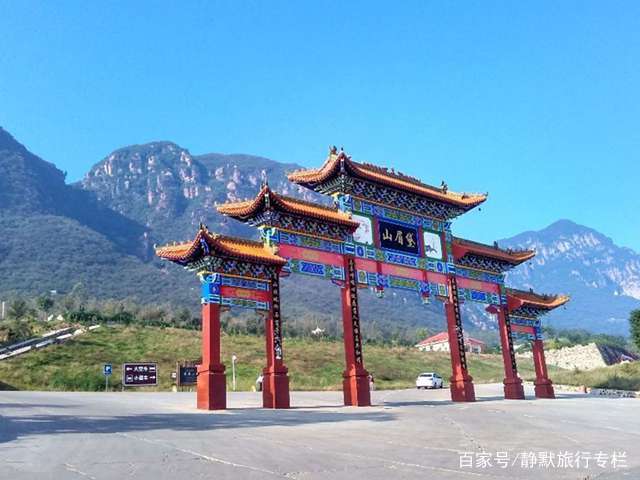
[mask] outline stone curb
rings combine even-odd
[[[554,384],[555,390],[563,391],[578,392],[587,394],[591,396],[598,396],[616,398],[640,398],[640,391],[635,391],[612,389],[596,388],[586,387],[583,385],[579,386],[573,385]]]
[[[602,396],[616,398],[640,398],[640,392],[636,391],[632,391],[611,389],[591,388],[589,391],[589,395],[594,396]]]

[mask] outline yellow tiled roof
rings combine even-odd
[[[271,190],[268,186],[264,186],[254,199],[240,202],[233,202],[220,205],[216,209],[221,213],[236,218],[244,220],[253,216],[259,213],[266,208],[267,202],[274,208],[286,211],[303,216],[308,216],[329,222],[349,227],[354,230],[358,228],[359,224],[351,218],[349,214],[340,211],[336,208],[332,208],[279,194]]]
[[[567,295],[547,295],[535,293],[531,291],[519,290],[520,289],[507,288],[507,295],[511,296],[523,302],[523,306],[528,306],[540,308],[547,310],[554,309],[563,305],[569,301],[570,297]]]
[[[536,252],[532,250],[520,250],[502,249],[496,246],[492,246],[473,241],[455,237],[453,239],[454,254],[456,258],[460,258],[466,254],[469,253],[479,256],[483,256],[492,258],[516,265],[520,264],[534,257]]]
[[[258,263],[265,263],[277,265],[282,265],[286,264],[287,260],[275,254],[261,242],[220,235],[208,231],[203,225],[197,233],[193,241],[177,244],[164,246],[156,248],[155,252],[158,257],[171,261],[178,262],[184,262],[193,260],[198,251],[201,246],[201,239],[206,242],[213,255],[220,255],[252,261]]]
[[[353,175],[402,190],[468,209],[478,205],[486,200],[487,194],[471,194],[454,192],[428,185],[416,179],[385,168],[369,164],[355,162],[343,152],[339,153],[331,153],[321,168],[300,170],[287,175],[290,181],[300,184],[315,184],[324,182],[338,173],[340,169],[341,161],[347,171]]]

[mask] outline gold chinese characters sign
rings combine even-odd
[[[419,255],[418,232],[417,228],[384,221],[378,221],[379,233],[379,241],[382,248],[408,253],[415,255]]]

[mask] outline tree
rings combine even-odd
[[[70,298],[74,299],[74,303],[81,307],[86,305],[88,298],[88,294],[86,289],[82,282],[77,282],[73,287],[71,291],[68,295]]]
[[[425,339],[429,336],[429,332],[427,328],[421,327],[423,328],[418,328],[416,331],[416,338],[417,342],[419,342]]]
[[[10,343],[21,341],[28,339],[33,333],[29,322],[18,320],[13,320],[9,322],[7,336],[7,342]]]
[[[8,317],[15,320],[20,320],[26,317],[28,314],[29,309],[27,304],[25,300],[19,299],[15,299],[10,305],[8,311]]]
[[[49,312],[54,305],[54,302],[50,297],[46,296],[41,296],[37,299],[36,303],[39,309],[43,312],[45,321],[47,319],[48,315]]]
[[[630,325],[631,338],[638,349],[640,349],[640,310],[633,310],[630,315],[629,321]]]

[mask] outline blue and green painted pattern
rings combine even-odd
[[[201,304],[219,304],[223,306],[243,308],[268,311],[270,308],[270,302],[241,298],[221,296],[221,286],[229,286],[252,290],[269,291],[270,286],[268,282],[256,280],[226,276],[218,273],[201,275]]]
[[[458,292],[459,298],[464,300],[488,304],[496,305],[500,305],[500,295],[496,293],[487,292],[464,288],[459,287]]]
[[[413,226],[420,226],[425,229],[437,232],[450,231],[451,226],[451,222],[434,219],[424,216],[417,215],[387,207],[376,205],[359,199],[351,198],[347,195],[343,195],[345,199],[343,203],[338,202],[339,205],[344,205],[343,211],[348,211],[388,220],[391,220]]]
[[[295,259],[290,259],[287,264],[283,267],[283,271],[287,273],[297,273],[334,280],[345,280],[345,276],[344,267],[340,266],[330,265],[322,263]]]
[[[313,236],[283,231],[276,228],[269,229],[268,243],[289,245],[342,255],[350,255],[369,260],[443,274],[454,275],[479,281],[504,285],[504,276],[497,274],[456,266],[453,255],[451,222],[439,220],[373,204],[347,195],[337,195],[333,198],[341,211],[351,212],[370,217],[388,220],[411,226],[419,226],[426,230],[438,233],[444,233],[444,260],[440,260],[377,248],[372,245],[361,244],[350,241],[334,241]],[[344,268],[310,261],[290,260],[283,270],[289,273],[298,273],[335,280],[344,280]],[[358,274],[359,282],[363,284],[408,290],[421,291],[416,280],[395,277],[387,283],[380,284],[375,273],[360,272]],[[502,300],[500,295],[468,289],[459,289],[464,300],[490,304],[506,304],[506,294]],[[446,285],[437,286],[434,282],[435,288],[429,288],[429,292],[434,295],[446,295]]]
[[[433,282],[426,282],[392,275],[388,275],[358,270],[357,273],[357,280],[359,284],[373,287],[390,288],[412,291],[423,294],[427,294],[431,296],[447,296],[448,292],[446,284],[441,284]]]

